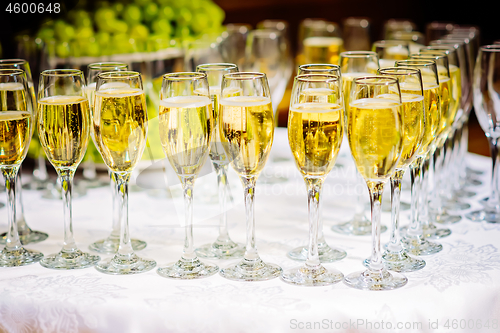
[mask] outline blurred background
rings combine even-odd
[[[0,32],[1,58],[24,58],[29,61],[35,85],[40,71],[50,68],[80,68],[84,71],[89,63],[103,61],[120,61],[128,63],[130,69],[140,71],[146,78],[150,117],[154,118],[157,111],[158,93],[162,74],[175,71],[193,71],[198,63],[228,61],[237,63],[241,70],[257,70],[267,72],[273,91],[273,100],[279,120],[278,126],[286,126],[290,87],[297,64],[305,63],[304,44],[307,33],[341,40],[340,50],[369,50],[374,41],[384,39],[407,39],[417,45],[426,45],[429,41],[450,33],[458,26],[473,29],[479,45],[489,44],[500,38],[500,33],[497,27],[495,9],[486,0],[460,4],[447,1],[435,1],[427,0],[415,2],[390,0],[379,2],[364,0],[253,0],[249,1],[227,0],[79,0],[63,0],[56,9],[56,3],[48,1],[26,2],[26,6],[14,8],[12,3],[3,3],[0,13]],[[487,141],[472,111],[470,119],[469,151],[489,156]],[[251,33],[256,28],[276,30],[278,34]],[[163,152],[149,151],[148,158],[163,157]],[[278,67],[277,62],[286,63],[286,68]],[[256,59],[267,58],[262,65]],[[35,146],[31,151],[35,156],[38,150]],[[273,52],[276,43],[279,54]]]

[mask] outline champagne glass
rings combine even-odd
[[[378,55],[380,66],[382,68],[387,67],[391,67],[395,65],[395,61],[407,59],[410,55],[409,43],[407,41],[395,40],[381,40],[375,41],[372,45],[372,51]]]
[[[340,53],[340,70],[342,74],[342,86],[345,106],[343,107],[348,118],[349,112],[348,97],[350,96],[351,88],[354,78],[364,76],[374,75],[379,67],[379,60],[377,54],[371,51],[349,51]],[[371,234],[371,221],[365,217],[365,198],[362,193],[356,192],[356,200],[355,213],[352,219],[346,222],[332,226],[332,230],[341,234],[360,235],[367,235]],[[356,174],[356,188],[363,186],[364,181],[357,171]],[[387,227],[382,226],[381,232],[387,231]]]
[[[341,35],[339,26],[336,23],[322,20],[316,20],[318,21],[313,21],[308,24],[305,29],[302,43],[303,45],[304,59],[305,63],[321,63],[338,64],[340,53],[344,51],[344,42]]]
[[[419,68],[403,67],[387,67],[378,70],[380,75],[393,77],[398,79],[401,91],[402,109],[403,146],[401,156],[395,170],[390,178],[391,188],[391,219],[390,240],[386,249],[382,256],[383,261],[386,269],[401,272],[409,272],[421,269],[425,266],[425,261],[419,259],[415,259],[409,256],[402,246],[401,239],[399,232],[399,208],[402,183],[403,177],[410,164],[417,158],[420,147],[424,138],[426,118],[424,100],[424,93],[421,74]],[[398,95],[392,90],[390,93],[377,96],[379,98],[397,99]],[[365,260],[365,265],[369,266],[371,260]],[[412,189],[414,186],[414,179],[412,179]]]
[[[214,128],[212,140],[210,146],[209,156],[213,166],[217,174],[217,180],[219,191],[220,219],[219,230],[219,235],[216,241],[210,244],[206,244],[196,249],[197,255],[204,258],[221,259],[226,259],[239,258],[243,256],[244,252],[243,246],[232,241],[229,236],[227,226],[227,211],[228,189],[229,191],[227,174],[230,161],[220,141],[219,120],[219,108],[220,92],[223,74],[238,72],[238,68],[235,64],[223,63],[216,63],[214,64],[203,64],[197,66],[197,72],[205,73],[207,77],[212,105]]]
[[[432,148],[437,138],[440,125],[441,111],[441,90],[439,84],[439,79],[436,62],[432,60],[421,60],[412,59],[408,60],[401,60],[396,62],[396,67],[404,67],[417,68],[421,71],[423,85],[426,123],[424,130],[423,139],[419,149],[417,158],[410,164],[410,173],[412,185],[411,190],[411,213],[410,224],[403,239],[403,246],[410,254],[417,255],[433,254],[442,250],[442,245],[437,243],[429,242],[426,238],[432,232],[439,236],[449,235],[449,229],[444,230],[438,229],[429,229],[427,193],[426,182],[428,179],[428,172],[430,164],[430,157]]]
[[[371,23],[369,18],[363,17],[349,17],[343,21],[343,29],[344,49],[347,51],[365,50],[368,51],[371,49],[370,28]]]
[[[32,134],[32,124],[35,118],[35,114],[32,97],[29,89],[25,72],[19,69],[6,69],[0,68],[0,119],[0,169],[4,177],[8,203],[8,228],[4,248],[0,253],[0,267],[11,267],[28,265],[42,260],[43,254],[37,251],[25,249],[21,243],[17,225],[16,212],[16,192],[19,188],[16,184],[17,177],[21,164],[25,158],[27,153]]]
[[[474,98],[473,102],[475,111],[480,125],[484,132],[489,142],[492,161],[492,172],[490,188],[490,193],[486,201],[483,202],[483,208],[466,214],[466,217],[473,221],[485,221],[491,223],[500,223],[499,171],[498,154],[498,139],[500,135],[500,125],[498,121],[500,112],[500,108],[498,104],[500,96],[497,87],[500,81],[500,45],[487,45],[480,47],[474,69],[473,90]]]
[[[416,31],[417,29],[417,25],[413,21],[406,19],[396,19],[392,18],[384,22],[383,31],[383,35],[385,39],[390,39],[390,36],[394,34],[393,33],[401,31],[404,32],[409,32]]]
[[[221,140],[226,153],[230,158],[232,167],[240,177],[244,188],[244,197],[246,213],[247,239],[244,257],[238,264],[221,269],[220,274],[224,277],[232,280],[249,281],[267,280],[280,276],[281,268],[277,265],[263,262],[259,255],[256,247],[255,232],[254,198],[256,181],[266,162],[270,153],[274,135],[274,121],[269,86],[266,75],[262,73],[241,72],[237,73],[224,74],[221,90],[220,111],[219,123]],[[241,92],[239,96],[233,96],[235,89]]]
[[[338,76],[323,74],[308,74],[297,76],[294,81],[288,119],[288,134],[289,144],[297,166],[305,181],[308,197],[309,241],[306,261],[302,266],[283,271],[280,278],[287,283],[305,286],[321,286],[340,282],[343,278],[343,273],[333,269],[328,270],[321,264],[318,246],[318,236],[321,232],[320,225],[320,203],[322,198],[321,190],[325,180],[334,165],[339,152],[344,130],[344,106],[340,80]]]
[[[240,68],[244,67],[245,59],[245,49],[247,38],[249,33],[252,29],[252,26],[248,24],[235,23],[225,25],[226,31],[222,32],[223,39],[221,43],[221,52],[223,61],[227,63],[231,63],[236,64]]]
[[[318,231],[318,245],[317,243],[318,251],[317,249],[320,262],[331,262],[343,259],[346,255],[345,251],[335,248],[331,248],[326,242],[323,231],[323,220],[320,212]],[[342,87],[340,68],[338,65],[324,64],[306,64],[299,66],[298,75],[313,74],[324,74],[336,76],[338,79],[338,84]],[[309,246],[301,246],[290,250],[287,254],[288,257],[294,260],[305,261],[308,257]],[[320,93],[322,90],[320,86],[315,89],[310,88],[316,94]],[[309,90],[303,90],[303,95]],[[324,91],[330,91],[325,89]]]
[[[445,35],[446,35],[453,31],[454,27],[454,24],[450,22],[438,21],[434,21],[429,23],[428,23],[425,28],[426,39],[427,41],[439,39]]]
[[[156,265],[155,261],[139,257],[134,252],[130,236],[128,216],[128,186],[131,175],[144,150],[146,142],[148,122],[145,93],[143,87],[141,74],[133,71],[100,72],[97,78],[92,122],[95,143],[97,148],[114,179],[118,196],[117,206],[118,216],[120,223],[120,243],[117,251],[112,258],[101,261],[95,266],[98,271],[108,274],[121,275],[141,273],[153,269]]]
[[[183,253],[179,261],[157,269],[158,274],[164,277],[183,279],[190,279],[207,277],[215,274],[220,270],[217,266],[205,263],[199,260],[195,251],[193,239],[193,190],[195,181],[209,154],[211,138],[214,133],[214,119],[212,111],[212,105],[206,73],[186,72],[164,75],[162,84],[159,122],[161,143],[165,154],[180,180],[183,189],[185,209],[184,217],[185,239]]]
[[[39,263],[46,268],[67,270],[85,268],[93,266],[100,260],[99,256],[83,252],[78,249],[73,236],[72,211],[73,178],[77,168],[83,158],[89,141],[90,121],[89,102],[84,92],[85,80],[82,71],[73,69],[59,70],[55,69],[43,71],[40,75],[38,95],[38,117],[37,126],[40,142],[50,163],[55,167],[62,189],[62,199],[64,207],[64,243],[61,252],[44,257]]]
[[[194,71],[199,64],[212,63],[220,63],[224,61],[221,46],[222,48],[222,38],[215,38],[206,37],[208,38],[199,39],[187,42],[187,46],[185,51],[184,66],[185,70],[190,71]]]
[[[105,239],[99,240],[89,245],[89,248],[94,251],[107,254],[113,254],[117,252],[120,242],[120,221],[118,213],[119,207],[119,193],[116,192],[117,187],[113,173],[110,173],[112,195],[113,221],[111,234]],[[94,105],[95,93],[98,76],[101,73],[117,71],[128,71],[128,65],[121,62],[100,62],[87,65],[87,85],[85,89],[88,98],[90,102],[90,110],[91,114],[94,114]],[[132,248],[137,251],[145,248],[147,244],[143,240],[131,239]],[[88,163],[92,164],[95,172],[95,161],[92,157]],[[90,132],[93,140],[95,142],[92,125]],[[91,148],[97,149],[94,144]]]
[[[370,194],[372,226],[372,246],[370,262],[367,270],[350,274],[345,277],[344,282],[350,287],[367,290],[385,290],[394,289],[404,286],[407,282],[407,278],[398,273],[389,273],[384,267],[380,243],[380,224],[383,189],[399,162],[403,146],[403,133],[401,92],[397,79],[385,76],[367,76],[354,79],[349,100],[348,127],[347,131],[349,144],[357,169],[365,180]],[[396,94],[397,99],[378,97],[392,92]]]
[[[16,187],[16,220],[20,240],[22,244],[26,244],[40,242],[48,238],[48,234],[43,232],[32,230],[28,225],[25,219],[22,196],[22,187],[21,172],[17,172],[17,179],[15,183]],[[36,95],[33,80],[30,69],[29,63],[23,59],[2,59],[0,62],[0,69],[17,69],[25,71],[26,80],[33,105],[33,117],[31,125],[34,132],[36,128],[32,123],[36,123],[36,112],[37,108],[36,103]],[[35,161],[35,166],[32,178],[28,184],[28,189],[37,188],[40,186],[46,187],[48,180],[48,176],[41,146],[39,149],[39,157]],[[7,232],[0,234],[0,244],[5,244],[7,236]],[[11,84],[4,84],[5,88]]]
[[[406,31],[397,31],[393,33],[386,39],[395,40],[406,41],[409,43],[409,47],[410,53],[418,53],[421,48],[425,46],[425,37],[421,32],[415,31],[408,32]]]
[[[304,53],[304,46],[303,42],[305,38],[307,30],[312,26],[318,24],[325,24],[326,20],[323,18],[307,18],[300,21],[298,29],[297,38],[297,44],[296,63],[299,65],[306,64]],[[322,21],[324,23],[318,23]]]

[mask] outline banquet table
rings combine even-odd
[[[451,229],[451,236],[437,240],[444,246],[439,254],[422,257],[427,263],[423,270],[405,274],[409,280],[406,286],[393,291],[364,291],[353,289],[342,283],[321,287],[300,287],[287,284],[278,278],[260,282],[238,282],[225,279],[218,274],[204,279],[182,280],[163,278],[155,270],[136,275],[118,276],[102,274],[93,268],[68,271],[46,269],[38,264],[21,267],[0,269],[0,332],[313,332],[500,332],[500,224],[472,222],[463,216],[467,211],[461,211],[462,220],[456,224],[443,226]],[[305,185],[293,161],[284,128],[277,128],[270,160],[257,184],[255,199],[256,236],[259,253],[264,261],[279,264],[284,270],[301,264],[286,257],[288,250],[308,243],[307,201]],[[156,260],[159,268],[180,258],[184,242],[183,209],[180,186],[168,171],[165,161],[141,162],[141,171],[133,175],[129,197],[129,218],[131,237],[147,241],[148,246],[137,254]],[[326,268],[336,268],[345,275],[363,269],[362,261],[370,255],[371,237],[342,235],[332,232],[331,226],[348,220],[354,215],[355,191],[368,191],[362,186],[356,186],[354,167],[347,144],[344,140],[336,166],[327,179],[323,191],[323,212],[324,234],[328,245],[346,250],[347,257],[337,262],[325,264]],[[90,189],[73,200],[73,225],[76,242],[80,249],[88,251],[89,244],[110,234],[112,221],[111,188],[106,186]],[[45,199],[40,191],[23,190],[24,215],[30,228],[48,233],[50,238],[42,242],[25,246],[48,255],[61,250],[63,239],[63,206],[61,200]],[[197,180],[194,191],[194,246],[213,242],[218,234],[218,202],[215,173],[207,171]],[[242,186],[232,170],[229,176],[232,200],[228,208],[229,234],[233,240],[244,244],[246,238],[245,215]],[[483,174],[475,176],[483,185],[466,188],[478,194],[466,200],[474,211],[482,206],[477,202],[488,194],[491,165],[488,157],[469,154],[462,163]],[[390,214],[387,205],[390,193],[386,186],[382,224],[389,226]],[[0,210],[0,232],[7,230],[7,212],[5,207]],[[234,264],[237,260],[210,260],[221,268]],[[401,210],[401,225],[408,225],[410,210]],[[409,202],[408,183],[405,179],[402,201]],[[382,244],[388,241],[389,231],[381,234]],[[272,174],[286,179],[273,180]],[[5,204],[6,197],[4,192],[0,199]],[[29,181],[30,174],[25,174],[24,181]]]

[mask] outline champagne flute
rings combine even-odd
[[[339,26],[335,23],[321,20],[312,21],[305,28],[302,42],[303,46],[304,59],[305,63],[321,63],[338,64],[340,55],[344,50],[344,42],[341,35]]]
[[[363,17],[349,17],[343,21],[343,29],[344,49],[347,51],[364,50],[369,51],[371,48],[371,41],[370,37],[371,23],[369,18]]]
[[[415,259],[409,256],[402,246],[401,239],[399,232],[399,208],[402,183],[403,177],[410,164],[416,159],[424,137],[426,117],[424,99],[424,93],[421,74],[419,68],[403,67],[389,67],[379,69],[379,75],[394,77],[398,79],[401,91],[402,106],[403,144],[402,153],[399,162],[390,178],[391,186],[391,221],[390,240],[382,257],[383,262],[386,269],[401,272],[409,272],[421,269],[425,266],[425,261],[419,259]],[[393,90],[390,93],[377,96],[377,98],[398,98],[398,96]],[[365,265],[369,266],[371,260],[365,260]],[[412,178],[412,189],[416,179]]]
[[[223,259],[241,258],[244,253],[243,246],[232,241],[229,236],[227,226],[227,205],[229,191],[227,173],[230,161],[220,141],[219,126],[219,108],[220,92],[223,74],[238,72],[238,68],[235,64],[223,63],[216,63],[214,64],[203,64],[197,66],[197,72],[205,73],[207,77],[212,106],[214,125],[213,135],[210,147],[209,157],[216,172],[219,192],[220,218],[219,235],[216,241],[210,244],[206,244],[196,249],[197,255],[204,258]]]
[[[22,187],[21,172],[17,172],[17,179],[15,183],[16,187],[16,213],[17,227],[21,243],[25,245],[26,244],[40,242],[48,238],[48,234],[43,232],[32,230],[28,225],[25,219],[22,195]],[[33,118],[31,123],[34,131],[37,130],[33,124],[36,123],[36,112],[37,108],[36,103],[36,94],[29,64],[25,59],[2,59],[0,62],[0,69],[19,69],[25,71],[26,80],[33,105]],[[47,185],[48,176],[42,149],[40,146],[39,151],[39,157],[35,161],[35,167],[33,172],[33,176],[27,187],[28,189],[37,188],[41,185],[43,189]],[[7,232],[0,234],[0,244],[5,244],[7,236]],[[11,84],[3,84],[6,88]],[[0,85],[0,90],[5,90],[1,87]],[[4,89],[8,91],[10,89]]]
[[[318,253],[320,262],[331,262],[343,259],[346,255],[345,251],[335,248],[331,248],[326,242],[323,231],[323,220],[320,213],[318,231]],[[340,68],[338,65],[326,64],[306,64],[299,66],[298,75],[313,74],[324,74],[336,76],[338,79],[338,84],[342,87]],[[305,261],[308,257],[309,246],[300,246],[290,250],[287,254],[288,257],[294,260]],[[328,89],[322,90],[320,86],[315,89],[311,89],[312,92],[317,95],[322,91],[330,93]],[[302,90],[303,95],[310,90]]]
[[[392,18],[384,22],[383,31],[384,40],[385,39],[390,39],[391,36],[396,32],[409,32],[416,31],[417,29],[417,25],[413,21],[406,19],[396,19]]]
[[[224,62],[228,63],[232,63],[236,64],[240,68],[244,67],[245,60],[245,49],[247,38],[249,33],[252,29],[252,26],[248,24],[235,23],[225,25],[226,31],[222,32],[223,39],[220,46],[222,58]]]
[[[2,88],[0,94],[0,169],[4,178],[8,202],[8,228],[4,248],[0,253],[0,267],[11,267],[28,265],[42,260],[43,254],[37,251],[25,249],[21,243],[17,225],[16,212],[16,192],[19,188],[16,184],[17,177],[21,164],[26,156],[33,131],[33,123],[35,116],[32,97],[30,93],[25,72],[19,69],[6,69],[0,68],[0,84]]]
[[[379,60],[377,54],[371,51],[349,51],[340,53],[340,70],[342,74],[342,85],[344,100],[344,109],[347,118],[349,114],[348,98],[350,95],[351,89],[354,78],[364,76],[374,75],[379,67]],[[371,221],[365,217],[365,198],[363,194],[356,191],[356,200],[355,213],[352,219],[346,222],[332,226],[332,230],[337,233],[353,235],[367,235],[371,234]],[[356,170],[356,188],[363,186],[364,181]],[[382,226],[381,232],[387,231],[387,227]]]
[[[443,237],[451,233],[449,229],[432,229],[428,230],[427,189],[425,186],[428,175],[431,151],[439,132],[441,113],[441,90],[439,84],[439,79],[436,62],[432,60],[423,60],[410,59],[396,61],[396,67],[406,67],[417,68],[421,71],[423,85],[425,110],[427,123],[424,127],[423,139],[416,158],[410,165],[412,187],[411,188],[411,213],[410,224],[403,239],[403,246],[410,254],[417,255],[433,254],[442,250],[442,245],[427,241],[427,236],[431,231]]]
[[[97,148],[114,179],[118,196],[117,206],[118,216],[120,223],[120,243],[117,251],[112,258],[101,261],[95,266],[98,271],[106,274],[121,275],[141,273],[153,269],[156,265],[155,261],[139,257],[134,252],[129,232],[128,209],[128,186],[131,175],[144,150],[146,142],[148,122],[145,93],[143,87],[141,74],[133,71],[101,72],[97,77],[92,124],[95,143]]]
[[[297,38],[297,51],[295,61],[298,65],[306,64],[304,53],[304,46],[303,42],[305,38],[307,32],[311,26],[319,24],[325,24],[326,20],[323,18],[307,18],[300,21],[298,29]],[[322,21],[324,23],[318,23]]]
[[[62,187],[62,198],[64,206],[64,243],[61,252],[44,257],[39,263],[46,268],[67,270],[85,268],[93,266],[100,260],[100,256],[85,253],[78,249],[73,236],[72,213],[72,195],[74,174],[84,155],[89,141],[90,121],[89,102],[84,92],[85,80],[82,71],[73,69],[44,70],[40,75],[38,94],[38,117],[37,126],[40,142],[50,163],[54,166]]]
[[[240,177],[243,184],[246,214],[247,240],[244,258],[237,264],[220,270],[220,274],[224,277],[232,280],[249,281],[267,280],[280,276],[281,268],[277,265],[263,262],[256,249],[255,232],[254,197],[256,181],[266,162],[270,153],[274,135],[274,121],[269,86],[266,75],[262,73],[241,72],[237,73],[224,74],[221,90],[220,111],[219,123],[221,140],[226,153],[230,158],[232,167]],[[240,96],[232,96],[235,89],[240,91]]]
[[[381,40],[375,41],[372,45],[372,51],[378,55],[380,66],[381,68],[388,67],[394,67],[396,60],[402,60],[407,59],[410,55],[409,42],[405,41],[397,40]]]
[[[108,254],[113,254],[117,252],[120,242],[120,221],[118,213],[119,213],[119,193],[116,192],[117,187],[113,173],[110,173],[112,196],[113,221],[111,234],[105,239],[99,240],[88,246],[93,251]],[[90,103],[90,111],[93,116],[94,113],[94,105],[95,93],[98,76],[101,73],[117,71],[128,71],[128,65],[121,62],[101,62],[99,63],[92,63],[87,66],[87,85],[85,90]],[[132,247],[136,251],[143,249],[147,246],[146,242],[136,239],[131,239]],[[93,141],[95,142],[92,125],[90,131]],[[88,162],[92,164],[95,170],[95,162],[93,158]],[[97,149],[94,144],[91,149]],[[111,85],[113,83],[107,83]]]
[[[158,274],[164,277],[183,279],[190,279],[207,277],[215,274],[220,270],[217,266],[201,262],[196,254],[193,239],[193,190],[195,181],[209,154],[211,138],[214,133],[214,118],[212,112],[212,105],[206,73],[188,72],[165,74],[163,78],[159,116],[160,136],[164,152],[181,183],[183,189],[185,210],[184,217],[185,239],[183,253],[179,261],[157,269]]]
[[[372,248],[370,262],[367,270],[350,274],[343,281],[350,287],[367,290],[387,290],[394,289],[404,286],[407,282],[407,278],[398,273],[389,273],[384,267],[380,244],[380,224],[383,189],[399,162],[403,146],[403,133],[401,92],[397,79],[385,76],[369,76],[354,79],[349,100],[348,127],[348,139],[350,147],[357,169],[365,180],[370,194],[372,226]],[[396,94],[396,99],[379,97],[392,92]]]
[[[219,63],[224,62],[222,45],[223,46],[223,38],[215,38],[206,37],[208,38],[199,39],[188,42],[186,47],[184,61],[184,66],[185,70],[190,71],[194,71],[198,65],[208,63]]]
[[[302,266],[283,271],[280,278],[287,283],[305,286],[321,286],[340,282],[343,278],[343,273],[333,269],[328,270],[321,264],[318,246],[318,236],[321,232],[320,225],[321,216],[320,203],[322,198],[321,190],[325,180],[334,165],[339,152],[344,130],[344,106],[340,80],[338,76],[323,74],[308,74],[297,76],[294,81],[288,119],[288,134],[289,144],[297,166],[304,179],[308,195],[309,241],[306,261]]]
[[[486,201],[483,202],[483,208],[466,214],[466,217],[473,221],[485,221],[491,223],[500,223],[500,191],[499,186],[498,139],[500,136],[500,125],[498,121],[500,112],[500,108],[498,105],[499,95],[497,87],[500,80],[500,45],[485,45],[480,47],[477,58],[474,70],[473,89],[474,98],[473,102],[475,111],[480,125],[489,141],[492,163],[492,172],[490,188],[490,193]]]

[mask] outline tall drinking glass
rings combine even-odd
[[[321,217],[320,203],[322,198],[321,190],[325,180],[334,165],[339,152],[344,130],[343,97],[341,91],[340,77],[332,75],[311,74],[309,75],[300,75],[295,78],[290,105],[288,120],[288,137],[291,150],[297,166],[305,181],[308,195],[309,241],[306,261],[302,266],[284,271],[281,275],[281,279],[287,283],[308,286],[321,286],[335,283],[343,280],[343,274],[336,270],[328,270],[321,264],[318,245],[318,235],[323,232],[319,229]]]
[[[340,249],[330,247],[326,242],[323,231],[323,220],[321,214],[321,206],[320,208],[320,213],[318,231],[318,253],[320,262],[333,262],[342,259],[346,256],[346,252]],[[323,74],[332,75],[338,77],[338,83],[341,88],[342,86],[340,68],[338,65],[328,64],[307,64],[299,66],[298,75],[315,74]],[[290,250],[287,254],[288,257],[295,260],[304,261],[308,258],[309,246],[300,246]],[[302,88],[302,95],[306,95],[308,91],[313,92],[313,96],[317,96],[322,92],[328,92],[327,97],[330,93],[328,89],[322,89],[321,83],[319,87],[304,89]],[[312,87],[315,84],[311,83]]]
[[[372,45],[372,51],[376,53],[379,59],[380,68],[389,67],[394,67],[396,60],[403,60],[409,58],[410,54],[409,42],[400,40],[381,40],[375,41]]]
[[[254,198],[256,181],[268,158],[271,150],[274,134],[274,121],[269,87],[266,75],[262,73],[241,72],[237,73],[225,74],[222,81],[219,122],[221,139],[226,153],[230,158],[232,167],[240,177],[244,188],[244,197],[246,213],[247,239],[244,257],[238,264],[221,269],[220,274],[224,277],[232,280],[255,281],[272,279],[280,275],[282,269],[276,265],[263,262],[259,255],[256,247],[255,232]],[[241,91],[239,96],[232,96],[235,90]]]
[[[17,188],[16,191],[16,213],[17,227],[21,243],[26,244],[40,242],[48,238],[48,234],[40,231],[32,230],[28,225],[25,219],[22,195],[22,187],[21,172],[18,172],[15,184]],[[17,69],[25,71],[26,80],[33,105],[33,118],[31,124],[34,133],[36,133],[36,118],[37,104],[34,84],[29,64],[25,59],[2,59],[0,62],[0,69]],[[43,149],[39,146],[38,151],[38,156],[35,160],[35,166],[33,172],[33,176],[25,188],[29,189],[36,189],[45,188],[48,182],[48,176],[43,153]],[[5,244],[7,236],[7,232],[0,234],[0,244]],[[10,85],[3,85],[7,87]]]
[[[119,213],[119,193],[116,192],[117,187],[113,173],[110,173],[112,196],[113,221],[111,234],[105,239],[99,240],[91,244],[89,247],[92,250],[100,253],[113,254],[117,252],[120,242],[120,221],[118,213]],[[91,114],[94,114],[94,103],[96,86],[99,74],[101,73],[119,71],[128,71],[128,65],[121,62],[102,62],[100,63],[92,63],[87,66],[87,85],[86,90],[87,96],[90,102],[90,108]],[[137,251],[145,248],[147,244],[143,240],[131,239],[133,249]],[[94,142],[95,142],[93,131],[93,127],[92,126],[90,132]],[[91,164],[95,163],[92,157],[90,162]]]
[[[97,79],[93,115],[93,128],[95,144],[105,163],[114,178],[118,197],[117,208],[120,225],[120,241],[118,249],[113,257],[99,262],[96,266],[97,270],[105,274],[121,275],[141,273],[153,269],[156,265],[155,261],[139,257],[134,252],[130,236],[128,216],[128,186],[131,174],[142,155],[146,144],[148,121],[145,93],[143,87],[141,74],[133,71],[100,72]]]
[[[84,91],[85,85],[85,79],[82,71],[73,69],[59,70],[44,70],[40,75],[38,94],[38,115],[37,126],[40,142],[49,161],[54,167],[58,175],[62,190],[62,198],[64,206],[64,242],[63,247],[59,253],[44,257],[40,262],[42,266],[54,269],[74,269],[85,268],[93,266],[100,260],[99,256],[85,253],[78,249],[73,236],[72,209],[73,179],[77,168],[83,158],[89,141],[90,121],[89,102]]]
[[[0,169],[4,178],[8,202],[8,229],[5,239],[5,246],[0,253],[0,267],[25,266],[39,261],[44,257],[42,253],[24,248],[21,242],[16,219],[16,192],[19,188],[16,184],[17,177],[21,164],[26,156],[33,131],[33,123],[35,116],[32,99],[25,72],[19,69],[0,69]]]
[[[340,70],[342,74],[342,87],[344,99],[344,109],[347,118],[349,115],[349,107],[348,98],[350,95],[352,85],[354,78],[364,76],[375,75],[379,67],[379,59],[376,53],[371,51],[349,51],[340,53]],[[341,234],[364,235],[371,235],[371,221],[365,215],[365,203],[366,199],[363,193],[355,192],[356,200],[355,213],[352,219],[346,222],[332,226],[332,230]],[[364,182],[359,172],[356,172],[356,188],[364,186]],[[382,226],[381,232],[386,231],[388,227]]]
[[[500,81],[500,45],[486,45],[479,48],[478,54],[474,71],[473,89],[474,99],[474,109],[478,117],[478,120],[489,142],[492,161],[492,172],[490,188],[490,193],[487,200],[483,201],[483,209],[474,211],[467,214],[465,216],[473,221],[485,221],[491,223],[500,223],[500,199],[499,176],[500,166],[498,159],[498,139],[500,136],[500,107],[498,103],[500,96],[497,87]]]
[[[220,270],[217,266],[203,263],[198,258],[195,251],[193,239],[193,191],[195,181],[202,167],[209,155],[211,138],[214,132],[214,119],[212,111],[212,105],[206,73],[186,72],[167,74],[163,76],[159,117],[161,143],[165,154],[178,177],[183,188],[185,212],[184,217],[185,239],[183,253],[180,260],[167,266],[158,268],[158,274],[165,277],[184,279],[191,279],[211,276]]]
[[[305,63],[321,63],[338,64],[340,53],[344,51],[344,42],[340,32],[340,28],[336,23],[327,21],[318,20],[316,21],[312,21],[305,27],[302,43]]]
[[[404,132],[402,120],[402,108],[401,91],[397,79],[385,76],[368,76],[354,79],[349,101],[348,126],[348,139],[351,151],[357,168],[366,182],[370,196],[372,225],[372,245],[370,263],[367,270],[360,272],[353,273],[345,277],[344,282],[350,287],[367,290],[385,290],[394,289],[404,286],[407,282],[407,278],[398,273],[390,273],[385,269],[382,259],[380,240],[380,224],[383,189],[398,165],[403,147],[403,138]],[[397,95],[397,99],[378,97],[392,92]]]
[[[197,66],[197,72],[206,73],[208,82],[210,95],[212,103],[212,112],[214,123],[214,128],[210,146],[209,156],[213,166],[217,174],[217,180],[219,192],[220,221],[219,228],[219,235],[215,242],[210,244],[206,244],[196,249],[197,255],[204,258],[219,259],[226,259],[239,258],[243,256],[244,250],[243,246],[232,241],[228,234],[227,223],[227,208],[228,192],[229,188],[227,174],[230,161],[220,141],[219,116],[219,104],[222,80],[224,74],[238,72],[238,68],[235,64],[223,63],[215,63],[213,64],[203,64]],[[235,91],[235,97],[239,92]]]

